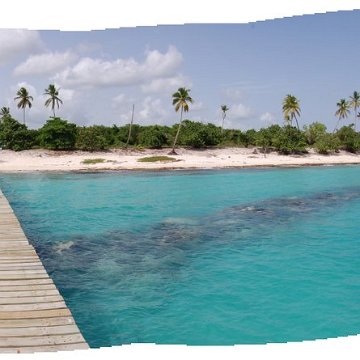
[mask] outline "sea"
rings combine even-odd
[[[29,240],[35,248],[48,272],[64,298],[87,342],[94,348],[134,343],[205,345],[263,344],[331,338],[359,334],[360,327],[360,166],[329,166],[324,167],[183,171],[91,173],[25,173],[0,175],[0,187],[12,206]]]

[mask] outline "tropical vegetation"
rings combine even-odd
[[[163,148],[171,148],[171,154],[176,154],[175,150],[177,146],[199,149],[210,147],[225,147],[229,146],[246,147],[254,147],[265,155],[273,150],[283,154],[300,154],[305,153],[312,149],[323,154],[343,150],[355,153],[360,151],[360,134],[356,130],[356,121],[359,116],[360,96],[355,90],[348,100],[342,99],[336,104],[337,108],[335,114],[338,118],[334,131],[330,134],[325,125],[319,122],[306,125],[301,129],[298,121],[301,112],[299,100],[293,95],[287,95],[283,100],[282,109],[285,122],[282,126],[275,124],[265,128],[245,130],[224,128],[224,121],[227,113],[231,109],[226,105],[221,105],[222,117],[221,126],[217,126],[211,123],[198,122],[183,118],[194,101],[189,94],[191,90],[184,87],[178,89],[172,96],[172,103],[176,112],[180,112],[179,122],[171,126],[155,125],[144,126],[134,123],[134,104],[130,123],[123,126],[114,125],[110,127],[101,125],[85,126],[79,126],[66,120],[56,116],[55,108],[59,108],[62,101],[59,97],[59,91],[55,86],[50,84],[44,93],[49,96],[44,105],[51,108],[54,116],[50,117],[41,128],[34,130],[27,127],[25,123],[25,109],[31,107],[33,99],[25,87],[20,88],[15,99],[19,108],[23,109],[23,124],[18,121],[11,115],[9,107],[1,107],[0,112],[0,146],[4,149],[19,151],[34,148],[43,148],[53,150],[61,150],[104,151],[114,148],[130,148],[140,150],[146,148],[158,149]],[[342,126],[338,129],[340,121],[345,121],[352,109],[354,113],[355,122]]]
[[[23,123],[25,126],[25,111],[27,106],[30,109],[32,106],[33,97],[29,94],[28,90],[24,87],[21,87],[18,91],[16,95],[17,95],[14,99],[14,100],[18,100],[17,107],[23,109]]]

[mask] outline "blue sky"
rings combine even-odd
[[[179,118],[171,104],[171,94],[181,86],[190,87],[194,102],[187,115],[189,119],[220,124],[220,104],[227,104],[230,109],[224,126],[241,129],[258,128],[274,123],[282,124],[283,120],[281,109],[282,99],[289,93],[298,97],[301,107],[300,125],[321,121],[331,130],[335,124],[336,103],[342,98],[348,98],[354,90],[360,91],[360,81],[358,73],[360,51],[357,41],[360,28],[360,11],[349,11],[315,15],[310,15],[245,24],[203,25],[187,25],[127,28],[86,32],[6,30],[0,30],[0,106],[9,106],[14,117],[22,120],[22,114],[13,99],[19,86],[26,86],[34,98],[33,108],[27,112],[27,124],[34,129],[41,126],[52,113],[44,107],[44,90],[51,82],[60,88],[60,96],[64,102],[57,115],[80,125],[85,124],[123,125],[130,120],[132,103],[135,103],[135,122],[142,124],[174,124]]]

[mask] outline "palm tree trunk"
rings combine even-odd
[[[131,135],[132,126],[133,122],[134,114],[134,107],[135,105],[133,104],[132,112],[132,116],[129,128],[129,131],[127,141],[125,147],[126,149],[127,147],[128,146]]]
[[[55,119],[55,108],[53,108],[53,113]]]
[[[25,106],[23,109],[23,123],[25,126]]]
[[[333,131],[333,135],[334,134],[337,128],[341,118],[339,116],[339,118]]]
[[[180,131],[180,130],[182,123],[183,107],[181,107],[181,112],[180,121],[176,135],[174,141],[172,151],[168,154],[171,155],[176,155],[177,153],[175,152],[175,148],[178,138]]]
[[[357,115],[357,108],[355,105],[355,123],[354,121],[355,129],[355,133],[356,131],[356,127],[357,129],[356,125]]]
[[[223,132],[224,122],[226,115],[225,113],[223,116],[221,130],[221,134]]]
[[[300,132],[298,121],[295,115],[295,119],[297,126],[297,128]]]

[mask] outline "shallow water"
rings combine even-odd
[[[65,299],[86,339],[92,347],[144,342],[167,344],[192,344],[219,345],[294,341],[350,335],[360,333],[360,240],[358,227],[360,212],[360,167],[343,167],[151,173],[76,174],[25,174],[0,176],[0,186],[10,201],[25,231]]]

